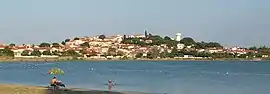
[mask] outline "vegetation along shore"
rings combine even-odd
[[[93,36],[77,37],[70,39],[66,39],[59,43],[52,43],[42,42],[39,44],[12,44],[14,43],[0,45],[0,61],[52,61],[75,60],[269,60],[270,48],[265,46],[244,48],[245,47],[234,47],[230,48],[224,47],[219,43],[215,42],[199,42],[190,37],[182,37],[180,33],[177,33],[175,39],[168,36],[163,37],[158,35],[153,35],[145,31],[144,34],[126,35],[119,35],[109,36],[101,35]]]

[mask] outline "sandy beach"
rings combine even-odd
[[[57,91],[52,92],[54,91],[51,90],[47,88],[49,87],[36,86],[32,86],[18,85],[5,84],[1,84],[0,87],[0,94],[146,94],[148,93],[132,92],[118,92],[114,91],[108,92],[110,91],[91,90],[76,89],[74,88],[75,89],[69,88],[61,89]]]

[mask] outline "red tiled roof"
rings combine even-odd
[[[19,50],[16,48],[11,48],[11,50]]]
[[[111,40],[99,40],[96,42],[114,42]]]
[[[256,52],[253,50],[245,50],[245,52]]]
[[[82,41],[88,41],[88,39],[79,39]]]
[[[27,47],[23,46],[21,47],[16,47],[14,48],[21,49],[27,49]]]
[[[0,48],[5,48],[7,46],[1,45],[0,44]]]

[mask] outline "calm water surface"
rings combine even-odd
[[[57,76],[63,82],[69,87],[76,88],[107,90],[106,84],[109,79],[114,80],[117,84],[114,90],[125,91],[138,91],[154,93],[181,94],[270,94],[270,62],[268,61],[257,62],[237,61],[95,61],[78,61],[74,62],[60,62],[56,63],[44,62],[37,63],[32,62],[18,63],[0,63],[0,83],[10,83],[32,85],[40,85],[44,86],[48,85],[49,80],[52,76],[47,74],[47,71],[52,67],[59,67],[65,71],[65,75]]]

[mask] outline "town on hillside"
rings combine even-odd
[[[0,56],[4,57],[23,58],[35,58],[44,57],[49,58],[68,57],[72,57],[88,59],[154,59],[171,58],[175,59],[186,58],[195,58],[199,59],[208,58],[245,58],[243,59],[252,58],[268,58],[268,55],[270,55],[270,49],[264,46],[262,47],[253,47],[247,48],[237,47],[227,48],[223,46],[216,42],[195,42],[192,38],[188,37],[182,37],[181,33],[177,33],[175,37],[172,38],[167,36],[162,37],[158,35],[153,35],[145,31],[144,34],[128,35],[118,35],[110,36],[100,35],[92,37],[77,37],[70,39],[66,39],[59,43],[48,43],[44,42],[37,45],[33,45],[25,44],[21,45],[11,44],[0,44]]]

